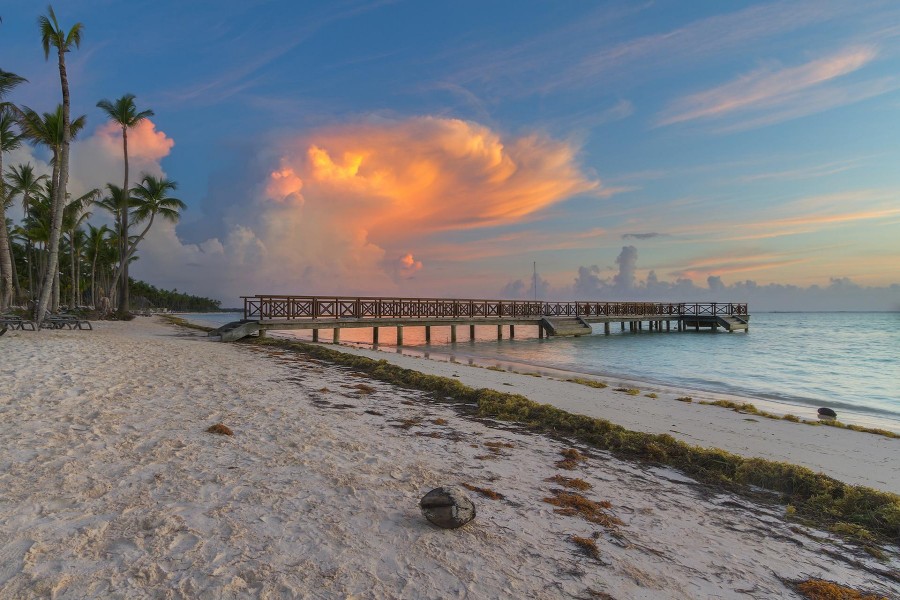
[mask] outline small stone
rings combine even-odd
[[[461,527],[474,519],[476,515],[474,504],[462,489],[456,486],[444,486],[429,491],[420,501],[420,509],[427,520],[436,526],[446,529],[453,529]]]
[[[223,435],[233,436],[233,431],[228,427],[221,423],[219,423],[209,427],[206,431],[210,433],[218,434]]]
[[[818,408],[818,415],[821,417],[836,418],[837,416],[836,412],[832,409],[826,407]]]

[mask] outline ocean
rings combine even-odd
[[[425,344],[423,327],[405,326],[403,350],[420,354],[450,356],[463,363],[467,358],[481,363],[508,363],[607,377],[615,377],[712,393],[721,393],[804,407],[827,407],[891,423],[894,429],[900,429],[900,313],[756,313],[752,315],[749,332],[665,331],[620,332],[618,324],[612,324],[612,334],[606,337],[595,324],[595,335],[573,338],[538,338],[535,326],[516,326],[515,339],[508,339],[508,327],[503,328],[504,339],[497,340],[497,326],[477,326],[475,342],[468,339],[468,327],[458,327],[458,343],[449,343],[449,327],[433,327],[431,344]],[[342,329],[340,342],[371,347],[371,329]],[[190,321],[216,326],[241,317],[237,313],[187,315]],[[380,350],[396,351],[393,327],[380,329]],[[332,332],[323,329],[320,341],[330,341]],[[310,340],[310,332],[295,332],[288,334]]]

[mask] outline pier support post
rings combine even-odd
[[[623,333],[625,330],[625,322],[623,321],[620,322],[621,330]]]
[[[403,326],[397,326],[397,344],[398,346],[403,344]]]
[[[666,331],[669,332],[670,332],[671,328],[671,321],[667,320],[666,323]]]
[[[509,328],[509,337],[510,339],[514,339],[515,335],[515,327],[514,325],[510,325]]]
[[[476,336],[475,333],[475,325],[470,325],[469,328],[470,341],[474,341]]]
[[[503,339],[502,330],[502,325],[497,325],[497,338],[498,340],[502,340]]]
[[[430,344],[431,340],[431,326],[425,326],[425,339],[426,343]]]
[[[604,324],[604,334],[606,335],[610,335],[610,324],[611,323],[607,322],[605,323]]]
[[[315,343],[319,341],[319,330],[317,329],[313,329],[312,332],[312,341]]]
[[[544,328],[542,324],[538,324],[538,335],[539,339],[543,339],[545,336]]]
[[[335,344],[339,344],[340,340],[340,329],[338,328],[334,328],[333,331],[333,343]]]
[[[455,325],[451,325],[450,327],[451,339],[451,343],[456,343],[457,341],[457,326]]]
[[[377,327],[373,327],[372,343],[374,347],[374,345],[378,345],[379,341],[379,328]]]
[[[695,321],[695,331],[699,332],[700,328],[700,325],[698,320],[696,323]]]

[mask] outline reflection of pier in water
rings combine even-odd
[[[426,343],[431,341],[431,326],[450,326],[450,343],[457,342],[457,328],[468,326],[469,339],[475,339],[475,325],[497,325],[497,338],[502,340],[504,327],[508,327],[508,336],[514,338],[516,325],[538,327],[538,336],[579,336],[593,333],[592,324],[604,324],[604,334],[610,335],[612,324],[618,323],[622,331],[661,330],[672,331],[674,322],[676,331],[708,329],[732,332],[749,329],[748,304],[726,303],[587,302],[559,302],[465,299],[344,297],[271,295],[244,296],[243,319],[226,325],[209,334],[221,337],[221,341],[233,341],[256,333],[264,337],[269,330],[312,330],[314,342],[319,340],[319,329],[331,330],[334,343],[340,342],[340,330],[344,328],[372,328],[372,344],[378,344],[379,328],[396,326],[398,346],[403,344],[403,327],[424,327]]]

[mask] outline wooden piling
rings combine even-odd
[[[515,335],[515,327],[514,325],[510,325],[509,328],[509,337],[510,339],[514,339]]]
[[[425,339],[426,343],[430,344],[431,340],[431,326],[425,326]]]
[[[334,328],[333,331],[333,343],[335,344],[339,344],[340,340],[340,328]]]
[[[475,330],[475,325],[470,325],[469,327],[470,341],[474,341],[476,337]]]
[[[542,324],[538,324],[538,335],[539,339],[543,339],[545,336],[544,328]]]
[[[397,345],[402,345],[403,343],[403,326],[397,326]]]
[[[502,325],[497,325],[497,338],[498,340],[502,340],[503,338],[502,329]]]
[[[372,340],[373,338],[372,344],[374,345],[378,345],[379,341],[379,328],[377,327],[373,327],[373,333]]]
[[[604,324],[604,334],[606,335],[610,335],[610,324],[611,323],[607,322],[605,323]]]
[[[319,340],[319,330],[317,329],[313,329],[312,332],[312,341],[316,344]]]
[[[456,343],[457,341],[457,326],[455,325],[451,325],[450,328],[451,339],[451,343]]]

